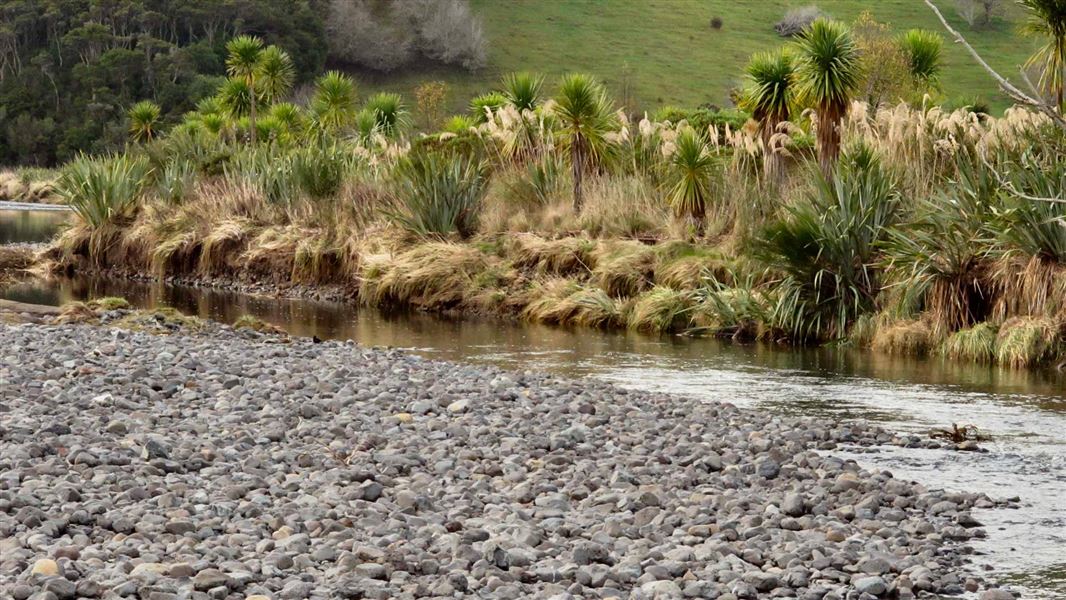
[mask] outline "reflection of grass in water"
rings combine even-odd
[[[1025,571],[1001,574],[997,578],[1002,584],[1023,586],[1037,592],[1033,595],[1023,594],[1024,598],[1061,598],[1066,597],[1066,562],[1038,567]]]
[[[0,244],[17,243],[34,243],[47,241],[53,237],[65,223],[69,222],[70,214],[64,211],[18,211],[0,210]]]

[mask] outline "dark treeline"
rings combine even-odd
[[[329,10],[321,0],[4,0],[0,5],[0,164],[53,166],[82,152],[101,152],[122,147],[128,137],[126,110],[139,99],[152,99],[161,106],[165,120],[191,110],[199,99],[214,94],[225,72],[225,43],[236,33],[252,33],[287,50],[293,60],[298,82],[311,79],[321,72],[327,53],[323,17]]]

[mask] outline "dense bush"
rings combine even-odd
[[[478,209],[486,188],[482,166],[473,160],[460,156],[448,154],[416,154],[401,161],[396,167],[394,190],[398,208],[390,212],[390,218],[410,232],[421,237],[445,237],[455,234],[465,238],[475,233],[478,217]]]
[[[82,151],[96,153],[120,149],[128,137],[127,110],[139,100],[152,99],[161,109],[159,124],[193,108],[198,100],[215,92],[224,69],[224,44],[233,34],[248,30],[288,51],[300,76],[309,78],[320,71],[327,54],[319,1],[259,0],[196,2],[173,0],[128,0],[121,3],[121,11],[113,3],[78,0],[54,0],[50,2],[5,2],[0,5],[0,142],[0,164],[52,165],[70,159]]]
[[[784,37],[793,37],[799,34],[818,18],[825,16],[824,13],[816,6],[812,5],[805,7],[790,9],[778,23],[774,27],[775,31],[780,35]]]
[[[484,67],[486,60],[486,41],[480,21],[471,11],[467,0],[331,0],[329,8],[328,30],[331,57],[339,61],[383,72],[390,72],[422,59],[427,59],[472,70]]]
[[[665,106],[656,111],[653,116],[656,121],[669,121],[676,124],[684,120],[694,129],[702,134],[706,134],[712,127],[719,131],[720,136],[724,136],[727,127],[734,132],[741,129],[751,116],[747,112],[737,109],[721,109],[705,107],[693,109],[686,109],[673,106]],[[719,140],[724,142],[724,138]]]

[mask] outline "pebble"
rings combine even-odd
[[[173,331],[166,335],[90,326],[0,325],[0,587],[13,598],[138,597],[160,600],[258,600],[451,597],[512,598],[863,598],[970,590],[985,583],[966,572],[967,540],[983,532],[969,511],[990,501],[986,496],[930,490],[832,455],[834,444],[873,445],[890,437],[874,425],[790,418],[663,394],[624,390],[606,383],[429,360],[397,350],[364,348],[352,343],[291,339],[209,324],[202,332]],[[1010,592],[986,588],[981,600],[1006,600]]]

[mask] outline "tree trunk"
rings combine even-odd
[[[253,82],[250,82],[249,86],[250,100],[250,139],[253,146],[257,140],[256,117],[257,119],[257,107],[256,96]]]
[[[818,110],[817,151],[820,166],[824,176],[828,179],[832,179],[833,171],[839,152],[840,145],[839,116],[837,111],[830,107],[825,107]]]
[[[575,214],[580,214],[583,202],[582,193],[582,181],[584,162],[582,149],[580,143],[575,143],[572,148],[571,155],[573,182],[573,209]]]

